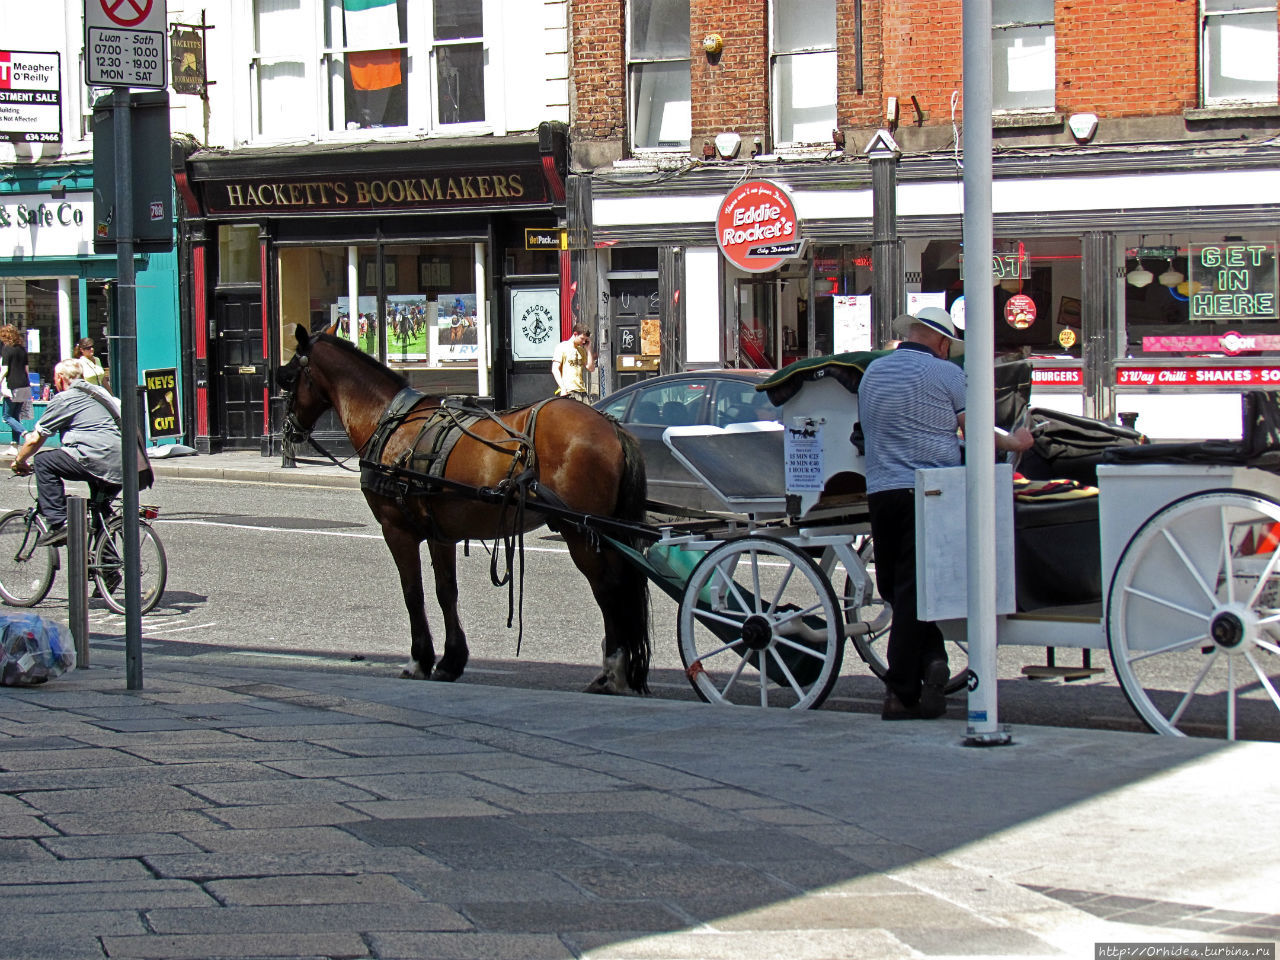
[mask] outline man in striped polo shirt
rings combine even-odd
[[[894,333],[903,339],[896,351],[870,363],[858,387],[860,421],[866,440],[865,467],[878,588],[882,597],[891,605],[893,614],[887,650],[886,696],[881,717],[886,720],[936,718],[946,713],[945,687],[949,674],[942,633],[936,624],[917,619],[914,494],[916,468],[960,466],[966,387],[964,370],[948,360],[952,343],[962,340],[946,311],[938,307],[924,307],[914,316],[903,314],[894,321]],[[1020,451],[1030,447],[1034,439],[1026,429],[996,436],[998,449]]]

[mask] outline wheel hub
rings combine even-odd
[[[747,618],[742,627],[742,637],[748,648],[758,651],[766,649],[772,641],[773,635],[772,627],[767,619],[763,616],[756,614]]]
[[[1210,634],[1216,644],[1220,647],[1230,650],[1239,646],[1245,638],[1246,632],[1245,624],[1236,613],[1228,611],[1223,611],[1214,616],[1210,625]]]

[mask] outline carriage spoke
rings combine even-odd
[[[726,566],[736,567],[736,558],[729,558],[733,563],[727,562],[716,566],[714,571],[733,595],[744,615],[750,612],[751,604],[746,601],[738,585],[731,575],[725,571]]]
[[[789,623],[797,618],[809,615],[823,608],[820,602],[804,608],[790,611],[774,620],[774,630]]]
[[[1215,591],[1211,590],[1180,544],[1167,527],[1160,531],[1174,549],[1188,571],[1196,581],[1210,601],[1216,603],[1217,599]]]
[[[750,566],[752,581],[752,598],[754,601],[754,612],[758,614],[762,613],[762,602],[760,582],[760,559],[757,551],[753,550],[749,553],[750,561]]]
[[[1252,608],[1256,605],[1274,570],[1277,562],[1280,558],[1280,549],[1273,548],[1270,556],[1247,602],[1248,606]]]
[[[1270,679],[1265,672],[1257,662],[1251,651],[1245,651],[1244,656],[1258,677],[1260,682],[1270,698],[1279,710],[1280,708],[1280,693],[1278,693]]]
[[[1181,605],[1132,586],[1125,586],[1124,590],[1128,594],[1142,598],[1195,618],[1204,620],[1208,620],[1208,614]]]
[[[1220,648],[1215,647],[1204,666],[1181,700],[1177,708],[1169,718],[1170,724],[1175,726],[1194,695],[1202,683],[1218,657]]]
[[[756,651],[755,653],[757,660],[756,666],[758,671],[759,681],[759,705],[763,708],[768,706],[768,686],[767,667],[764,660],[763,651]]]
[[[776,642],[780,645],[784,645],[801,653],[820,660],[825,658],[825,654],[823,650],[794,641],[785,636],[775,635]]]
[[[1222,561],[1222,568],[1225,579],[1227,592],[1226,603],[1234,603],[1234,575],[1232,561],[1232,550],[1229,527],[1227,521],[1226,506],[1219,509],[1220,517],[1222,548],[1223,552]]]
[[[727,614],[711,611],[700,608],[696,611],[696,615],[700,621],[722,623],[729,626],[741,628],[745,620],[745,615],[734,617],[731,612]]]
[[[1227,657],[1227,739],[1234,741],[1236,737],[1236,699],[1237,693],[1235,684],[1234,671],[1235,657]]]
[[[735,649],[744,642],[739,638],[722,645],[701,655],[697,662],[701,664],[709,659],[727,651],[739,652]]]
[[[1280,646],[1275,643],[1263,640],[1259,638],[1255,638],[1256,645],[1276,655],[1280,655]]]
[[[1131,664],[1150,657],[1189,648],[1201,643],[1210,642],[1209,634],[1199,634],[1164,646],[1129,656],[1127,660]]]
[[[721,696],[726,698],[738,679],[747,663],[748,658],[744,656],[739,658],[739,660],[720,692]]]
[[[772,599],[768,605],[767,612],[771,614],[775,612],[788,585],[796,569],[793,565],[789,565],[787,570]]]
[[[789,685],[797,697],[802,700],[805,695],[805,692],[798,683],[783,659],[776,650],[771,648],[769,652],[785,677]]]

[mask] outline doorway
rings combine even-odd
[[[263,355],[261,300],[221,300],[216,307],[217,335],[214,362],[217,380],[216,386],[224,445],[229,448],[244,449],[259,449],[265,432],[266,359]]]

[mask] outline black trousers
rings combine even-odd
[[[880,594],[892,607],[892,619],[886,655],[888,671],[884,679],[887,687],[908,707],[918,702],[925,668],[934,660],[947,661],[943,636],[936,624],[917,619],[917,598],[914,500],[914,489],[898,489],[871,494],[868,498],[875,557],[876,581]]]
[[[64,480],[86,481],[93,489],[118,490],[120,485],[109,484],[90,472],[77,460],[65,450],[58,448],[37,452],[31,460],[37,482],[37,498],[40,512],[50,526],[66,523],[67,512]]]

